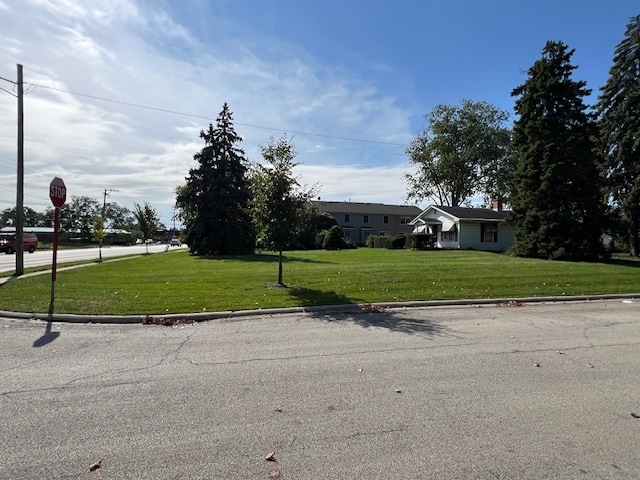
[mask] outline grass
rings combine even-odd
[[[277,287],[277,255],[269,254],[214,258],[192,257],[184,250],[143,256],[116,262],[104,262],[77,269],[59,272],[55,286],[55,313],[98,314],[163,314],[298,306],[469,298],[507,298],[540,296],[639,293],[640,289],[640,262],[621,258],[605,263],[577,263],[522,259],[494,253],[471,251],[416,251],[360,248],[356,250],[334,251],[298,251],[285,253],[284,278],[287,288]],[[48,312],[51,284],[49,274],[20,278],[0,286],[0,310],[28,312]]]

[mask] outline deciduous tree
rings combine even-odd
[[[158,228],[159,218],[156,210],[146,201],[143,206],[137,203],[134,204],[134,215],[138,224],[138,228],[143,234],[145,241],[146,249],[148,254],[148,244],[146,240],[151,239]]]
[[[407,174],[408,193],[407,197],[418,201],[429,198],[435,198],[440,205],[457,206],[476,195],[482,195],[489,198],[496,197],[506,201],[509,195],[510,176],[512,172],[510,158],[510,130],[504,125],[508,118],[508,113],[497,108],[486,102],[475,102],[464,99],[459,106],[438,105],[425,116],[427,123],[426,129],[418,134],[406,151],[410,161],[416,166],[416,174]]]
[[[79,233],[83,239],[90,241],[92,234],[93,219],[100,214],[100,203],[96,200],[90,197],[84,196],[72,196],[71,201],[64,204],[60,210],[60,217],[61,229],[72,235]]]
[[[640,15],[631,19],[627,26],[624,38],[617,46],[607,82],[601,90],[597,110],[604,154],[603,164],[606,175],[606,192],[625,227],[629,253],[634,256],[640,255]]]
[[[291,140],[284,135],[278,142],[272,137],[266,146],[261,147],[262,154],[267,165],[256,164],[253,176],[253,184],[254,196],[252,204],[252,211],[259,241],[264,247],[279,252],[278,285],[284,286],[283,279],[283,251],[296,237],[300,229],[306,205],[313,192],[303,192],[292,171],[295,166],[294,159],[297,153]]]
[[[604,253],[601,236],[604,207],[602,197],[595,138],[596,132],[593,118],[583,100],[590,92],[585,82],[571,79],[575,67],[570,62],[573,52],[564,43],[549,41],[543,49],[542,56],[528,71],[528,77],[524,84],[514,89],[512,95],[518,97],[514,108],[519,118],[514,123],[514,141],[518,159],[514,181],[515,193],[511,200],[512,213],[511,220],[516,226],[514,253],[521,256],[554,259],[587,260],[596,258]]]

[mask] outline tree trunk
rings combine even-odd
[[[278,276],[278,285],[283,286],[283,267],[282,269],[283,257],[282,250],[279,250],[279,257]]]
[[[629,248],[629,252],[631,256],[638,256],[640,248],[640,239],[638,235],[638,226],[635,218],[630,214],[628,224]]]

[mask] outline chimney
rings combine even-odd
[[[502,200],[498,198],[496,198],[492,200],[492,210],[493,210],[497,212],[501,212],[503,208]]]

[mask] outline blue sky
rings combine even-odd
[[[403,149],[424,126],[423,116],[438,104],[458,104],[462,99],[483,100],[512,113],[514,101],[509,92],[526,80],[526,70],[539,58],[546,40],[562,40],[574,49],[575,79],[587,81],[595,96],[607,78],[616,45],[622,40],[628,19],[640,13],[638,1],[569,0],[555,1],[474,0],[422,1],[338,0],[308,1],[262,0],[113,0],[109,2],[92,0],[0,0],[0,77],[15,81],[17,63],[22,63],[28,92],[25,98],[25,205],[43,211],[49,204],[47,185],[55,175],[64,178],[70,195],[86,195],[101,201],[103,189],[116,189],[108,199],[128,207],[148,200],[159,212],[164,223],[170,226],[175,186],[181,184],[193,164],[192,156],[203,146],[198,135],[228,102],[249,160],[260,161],[259,146],[287,131],[293,138],[301,164],[295,171],[303,185],[319,184],[322,199],[405,204],[404,174],[412,171]],[[0,210],[15,204],[16,99],[0,90]],[[13,85],[0,79],[0,88],[11,91]],[[160,109],[138,108],[127,103]]]

